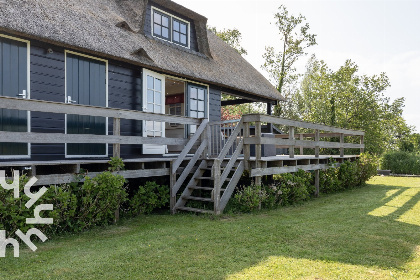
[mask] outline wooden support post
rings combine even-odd
[[[256,168],[261,168],[261,159],[262,153],[261,148],[261,144],[256,144],[255,147],[255,152],[256,160],[255,162]],[[255,123],[255,136],[259,138],[262,136],[261,133],[261,121],[260,123],[259,121]],[[261,185],[262,181],[262,177],[260,176],[256,176],[255,180],[255,184],[259,186]]]
[[[343,158],[344,156],[344,133],[341,133],[340,136],[340,157]]]
[[[315,140],[316,144],[315,149],[315,157],[318,158],[319,156],[319,150],[320,150],[319,146],[320,136],[319,131],[317,128],[315,131]]]
[[[251,167],[250,162],[250,145],[248,144],[244,144],[243,148],[244,154],[244,169],[250,171]],[[247,122],[245,123],[244,124],[244,139],[249,138],[250,136],[250,124],[251,123]]]
[[[120,122],[120,118],[114,118],[113,121],[113,135],[116,136],[120,136],[120,126],[121,128]],[[118,158],[120,158],[120,144],[118,143],[114,143],[113,146],[113,157]]]
[[[362,144],[363,146],[364,142],[364,135],[360,135],[360,144]],[[360,153],[364,153],[364,148],[360,148]]]
[[[221,183],[220,185],[221,179],[221,161],[217,159],[215,159],[213,164],[212,171],[213,176],[214,180],[213,199],[214,203],[214,212],[217,216],[221,213],[220,208],[220,197]]]
[[[176,202],[176,194],[175,194],[173,189],[176,182],[176,169],[174,173],[172,170],[172,167],[174,163],[174,161],[173,159],[170,163],[170,201],[170,210],[172,214],[175,214],[176,212],[175,206]]]
[[[290,126],[289,129],[289,138],[290,140],[294,140],[295,139],[294,134],[295,128],[292,126]],[[290,145],[289,148],[289,156],[290,158],[294,158],[294,150],[295,146],[294,145]]]
[[[319,169],[317,170],[315,170],[315,196],[318,197],[319,197],[319,186],[320,172],[319,174],[320,170]]]
[[[303,134],[301,134],[303,133],[299,134],[299,140],[303,141]],[[300,146],[300,155],[303,155],[303,146]]]

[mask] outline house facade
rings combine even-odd
[[[172,1],[162,0],[149,1],[145,0],[63,1],[29,0],[25,1],[7,1],[0,4],[0,96],[123,109],[220,121],[222,92],[235,96],[243,102],[261,101],[271,104],[283,99],[272,85],[238,53],[206,28],[206,18]],[[0,131],[46,133],[112,135],[113,120],[105,117],[28,111],[2,108],[0,118]],[[37,161],[87,158],[95,159],[112,157],[112,145],[89,143],[24,143],[2,142],[0,146],[0,161],[31,160]],[[120,133],[125,136],[188,138],[195,133],[197,126],[168,122],[133,120],[121,120]],[[141,144],[143,145],[121,145],[121,158],[133,158],[180,153],[184,145]]]

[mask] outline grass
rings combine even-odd
[[[0,259],[0,278],[5,279],[420,279],[420,178],[374,177],[366,187],[315,199],[302,205],[248,215],[216,217],[189,215],[151,215],[123,221],[120,225],[100,228],[76,235],[56,237],[45,243],[38,243],[39,250],[33,252],[22,245],[20,258],[13,258],[9,248],[6,258]]]

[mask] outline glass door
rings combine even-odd
[[[162,75],[143,68],[143,111],[152,113],[156,113],[165,114],[165,77]],[[165,122],[148,121],[144,121],[143,126],[143,137],[165,137]],[[166,145],[152,144],[143,144],[143,154],[165,154],[166,150]]]

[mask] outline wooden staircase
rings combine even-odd
[[[171,200],[177,202],[172,205],[172,212],[185,211],[213,214],[221,214],[226,206],[240,178],[244,171],[244,165],[243,161],[238,159],[243,147],[243,140],[241,132],[243,128],[242,121],[240,121],[226,142],[219,155],[215,158],[208,158],[205,151],[211,141],[209,135],[209,129],[207,129],[208,122],[200,126],[196,132],[173,165],[172,176],[176,176],[176,172],[186,155],[193,146],[195,142],[201,139],[201,144],[179,177],[171,179],[174,183],[171,194]],[[186,185],[178,199],[176,201],[176,194],[181,187],[195,165],[197,167],[191,178]],[[239,143],[233,153],[230,157],[226,157],[229,150],[238,139],[240,139]]]

